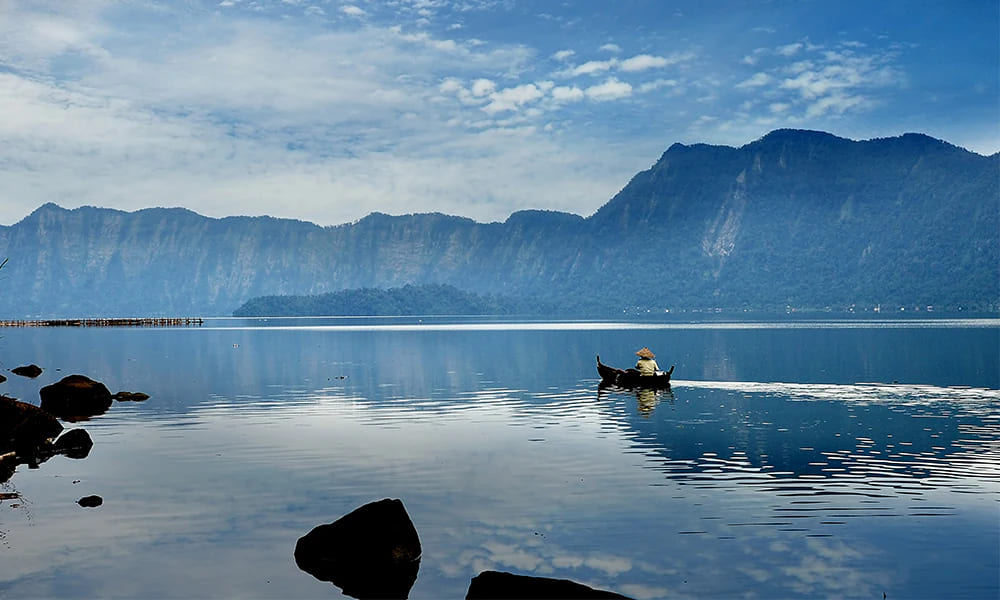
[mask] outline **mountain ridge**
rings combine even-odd
[[[21,316],[228,314],[254,296],[322,294],[361,288],[395,288],[410,284],[446,284],[475,294],[499,294],[553,303],[574,315],[619,310],[623,307],[761,309],[889,304],[997,309],[1000,284],[998,238],[1000,153],[987,158],[920,133],[857,142],[822,132],[779,129],[740,147],[673,143],[650,168],[635,174],[619,192],[590,216],[547,210],[514,211],[504,222],[483,223],[437,212],[392,216],[377,211],[355,222],[329,226],[269,216],[205,217],[187,209],[155,207],[130,212],[92,207],[66,209],[47,202],[13,226],[0,227],[0,255],[13,257],[3,274],[16,294],[0,295],[0,315]]]

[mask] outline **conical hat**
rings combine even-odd
[[[656,356],[646,347],[644,347],[635,353],[637,354],[635,355],[645,358],[653,359]]]

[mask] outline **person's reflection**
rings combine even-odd
[[[650,388],[642,388],[637,391],[638,408],[639,412],[643,418],[649,418],[660,401],[665,400],[673,404],[674,398],[673,391],[669,388],[658,390]]]
[[[638,409],[641,415],[645,418],[649,418],[656,406],[657,398],[655,390],[648,388],[643,388],[637,391],[638,405]]]

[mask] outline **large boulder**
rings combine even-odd
[[[294,554],[298,567],[320,580],[331,582],[342,590],[344,594],[360,599],[378,598],[387,599],[406,599],[416,579],[422,550],[416,530],[401,501],[397,499],[384,499],[363,506],[330,524],[320,525],[298,540]]]
[[[32,378],[36,378],[43,372],[41,368],[34,364],[17,367],[11,370],[11,372],[17,375]]]
[[[608,599],[629,600],[628,597],[607,591],[597,590],[569,580],[527,576],[495,571],[484,571],[472,579],[465,600],[506,599],[534,599],[538,600],[561,599]]]
[[[104,384],[90,379],[82,375],[70,375],[55,383],[44,387],[40,390],[41,408],[65,420],[72,421],[84,419],[106,412],[112,404],[112,395]]]
[[[33,405],[5,396],[0,396],[0,454],[14,452],[24,455],[31,455],[62,432],[63,427],[53,415]]]

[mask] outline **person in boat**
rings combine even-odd
[[[635,367],[635,369],[639,371],[640,376],[654,376],[660,373],[659,368],[655,360],[655,355],[646,347],[644,347],[635,353],[640,357]]]

